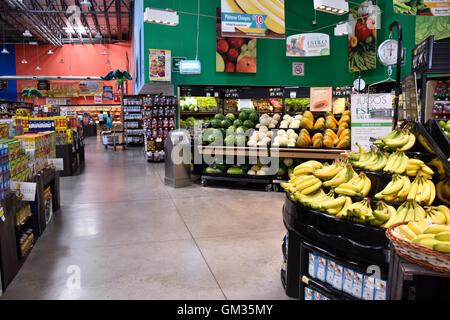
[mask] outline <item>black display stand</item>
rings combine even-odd
[[[345,220],[305,207],[299,203],[293,201],[287,197],[283,208],[283,220],[289,234],[285,288],[286,294],[291,297],[303,299],[304,283],[301,278],[306,275],[308,267],[308,253],[312,251],[341,263],[346,266],[358,271],[365,273],[369,266],[375,265],[380,268],[382,279],[387,279],[389,267],[389,241],[385,235],[385,229],[357,223]],[[348,299],[349,295],[330,288],[325,284],[321,284],[323,292],[335,298]]]
[[[90,124],[86,125],[83,125],[83,133],[84,137],[95,136],[97,136],[97,128],[95,124]]]
[[[76,141],[72,144],[56,145],[56,158],[63,158],[64,168],[63,172],[62,170],[59,176],[71,176],[75,174],[79,171],[80,173],[84,168],[85,161],[84,146],[82,140],[76,138]]]
[[[24,203],[14,193],[10,193],[0,204],[3,208],[4,212],[5,220],[0,222],[0,265],[2,285],[2,289],[4,292],[26,260],[30,251],[23,257],[20,252],[20,244],[18,240],[18,231],[15,222],[15,216],[20,208],[22,208]],[[47,224],[45,216],[45,210],[44,191],[47,186],[50,186],[52,197],[53,212],[56,212],[60,207],[60,192],[59,173],[53,169],[47,168],[37,175],[31,181],[36,182],[36,196],[35,201],[30,203],[32,210],[32,216],[29,218],[34,230],[34,243],[44,231]]]

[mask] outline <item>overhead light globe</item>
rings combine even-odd
[[[23,34],[23,36],[28,37],[32,37],[32,35],[28,29],[26,29]]]
[[[108,54],[106,50],[104,50],[102,54],[103,55],[107,55]]]
[[[102,36],[100,32],[98,31],[95,37],[97,39],[102,39]]]
[[[26,59],[24,59],[20,62],[23,64],[27,64],[28,63]]]
[[[91,4],[89,0],[84,0],[79,4],[82,6],[87,7],[91,7]]]
[[[40,70],[42,69],[38,66],[37,65],[36,70]]]
[[[47,53],[49,55],[53,55],[54,53],[51,48]]]
[[[3,54],[9,54],[9,51],[4,47],[2,51],[0,52]]]

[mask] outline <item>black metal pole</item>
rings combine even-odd
[[[398,121],[399,105],[399,96],[401,88],[401,82],[400,84],[401,76],[401,70],[402,48],[402,30],[400,22],[396,20],[396,21],[392,22],[389,28],[391,32],[395,26],[396,27],[398,31],[398,44],[397,59],[396,80],[395,97],[394,126],[395,127],[396,126]]]

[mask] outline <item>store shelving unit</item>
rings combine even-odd
[[[142,96],[142,114],[144,134],[144,148],[146,159],[149,161],[163,161],[165,158],[165,144],[170,132],[174,131],[176,127],[176,120],[178,116],[177,107],[177,98],[173,96],[150,95]]]
[[[124,95],[122,101],[123,115],[123,119],[125,135],[125,141],[126,145],[142,145],[144,142],[144,134],[142,116],[142,97],[138,95]]]

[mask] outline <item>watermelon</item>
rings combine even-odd
[[[224,120],[225,118],[226,117],[222,114],[216,114],[214,117],[215,119],[220,120]]]
[[[250,120],[254,122],[255,123],[257,122],[259,118],[258,119],[258,114],[255,112],[251,112],[249,115],[248,120]]]
[[[227,119],[228,119],[232,122],[234,122],[236,118],[234,114],[230,113],[229,113],[225,116],[226,118]]]
[[[248,113],[246,112],[240,112],[238,117],[240,121],[241,120],[243,122],[248,119]]]
[[[254,122],[250,120],[245,120],[243,123],[244,126],[248,128],[253,128],[254,126]]]
[[[221,127],[226,129],[227,128],[232,125],[231,121],[227,119],[225,119],[221,121]]]
[[[233,125],[237,128],[243,125],[243,121],[239,120],[241,119],[236,119],[233,123]]]
[[[215,119],[211,121],[211,126],[214,128],[219,128],[221,125],[221,121],[217,119]]]

